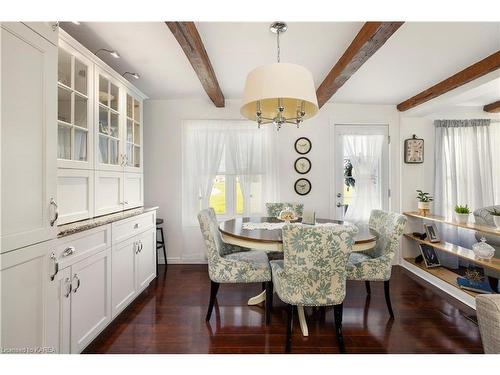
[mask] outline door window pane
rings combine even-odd
[[[139,101],[135,100],[134,101],[134,120],[138,122],[140,122],[141,121],[140,116],[140,105]]]
[[[105,109],[101,107],[99,107],[99,132],[105,134],[109,134],[108,123],[108,110]]]
[[[58,88],[58,120],[63,121],[69,123],[71,123],[71,92],[62,88]]]
[[[58,51],[58,81],[64,85],[71,87],[71,55],[62,49],[60,48]]]
[[[74,118],[74,124],[81,127],[87,128],[87,99],[75,93],[74,97],[75,101]]]
[[[110,107],[115,110],[118,110],[119,92],[119,91],[118,87],[111,83],[110,90]]]
[[[87,66],[83,63],[77,59],[75,58],[74,84],[74,89],[79,92],[85,95],[87,95]]]
[[[82,161],[86,161],[87,159],[87,131],[82,130],[78,129],[75,128],[75,132],[74,153],[74,160]]]
[[[111,139],[110,140],[110,155],[109,164],[113,164],[116,165],[118,164],[118,141]]]
[[[236,213],[239,214],[243,214],[244,208],[244,201],[240,183],[238,178],[236,178]]]
[[[118,115],[114,113],[110,113],[110,135],[116,138],[120,137],[119,136],[119,128]]]
[[[225,180],[225,175],[220,175],[222,176],[217,176],[214,183],[209,201],[209,206],[213,208],[217,214],[224,214],[226,211],[226,206],[225,191],[226,187]]]
[[[133,118],[133,98],[129,95],[127,93],[127,117],[132,118]]]
[[[63,125],[58,125],[58,159],[71,159],[71,128]]]
[[[127,120],[127,141],[133,143],[133,124],[131,120]]]
[[[134,143],[138,145],[140,145],[141,140],[140,139],[140,125],[136,123],[134,125]]]
[[[104,136],[100,135],[99,138],[99,161],[102,163],[108,163],[108,138]]]
[[[107,79],[101,76],[99,76],[99,102],[107,106],[109,106],[108,102],[109,94],[109,87],[108,83],[109,83]]]
[[[140,167],[140,147],[134,146],[134,167]]]

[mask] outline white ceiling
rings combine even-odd
[[[500,23],[421,23],[411,22],[403,25],[346,83],[330,100],[336,102],[351,103],[396,104],[500,49]],[[116,49],[120,54],[122,59],[115,59],[105,54],[98,55],[118,72],[135,71],[141,74],[141,79],[133,83],[153,99],[207,98],[202,86],[179,45],[166,25],[160,22],[135,23],[94,22],[77,25],[62,22],[62,27],[90,50],[94,51],[100,48]],[[268,23],[250,23],[199,22],[197,25],[225,98],[240,98],[247,73],[256,66],[276,61],[276,36],[268,31]],[[281,38],[281,61],[302,64],[311,71],[317,87],[342,54],[362,26],[362,22],[301,23],[291,22],[288,30]]]

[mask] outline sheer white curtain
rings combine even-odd
[[[472,210],[492,205],[499,202],[498,187],[494,189],[494,180],[500,173],[500,165],[498,160],[493,160],[494,150],[498,149],[499,138],[495,139],[494,135],[499,135],[498,129],[490,133],[490,120],[435,120],[435,136],[436,141],[435,152],[436,167],[435,172],[435,208],[437,213],[444,216],[450,216],[457,204],[463,205],[467,204]]]
[[[382,150],[384,139],[384,135],[343,135],[344,155],[349,159],[353,167],[353,176],[355,180],[355,194],[351,203],[348,207],[345,217],[346,220],[354,222],[368,222],[370,215],[372,209],[380,209],[382,206],[381,198],[380,171],[380,167],[382,156]]]
[[[184,130],[183,153],[183,221],[184,225],[197,225],[197,215],[200,210],[209,207],[209,201],[215,179],[220,165],[226,138],[226,127],[223,122],[206,120],[201,123],[198,121],[187,121],[183,122]]]

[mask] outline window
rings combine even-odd
[[[272,128],[266,129],[258,129],[253,122],[241,121],[197,120],[199,121],[185,121],[183,145],[183,224],[188,225],[197,225],[196,217],[199,211],[204,208],[213,207],[217,215],[225,217],[258,215],[265,212],[265,202],[276,200],[277,182],[275,147],[272,147]]]

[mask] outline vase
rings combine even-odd
[[[430,202],[423,202],[419,201],[418,204],[418,211],[420,215],[425,216],[429,213],[430,209]]]
[[[493,216],[494,223],[496,227],[500,229],[500,216]]]
[[[455,221],[460,224],[467,224],[469,216],[469,214],[460,213],[456,213],[455,211]]]

